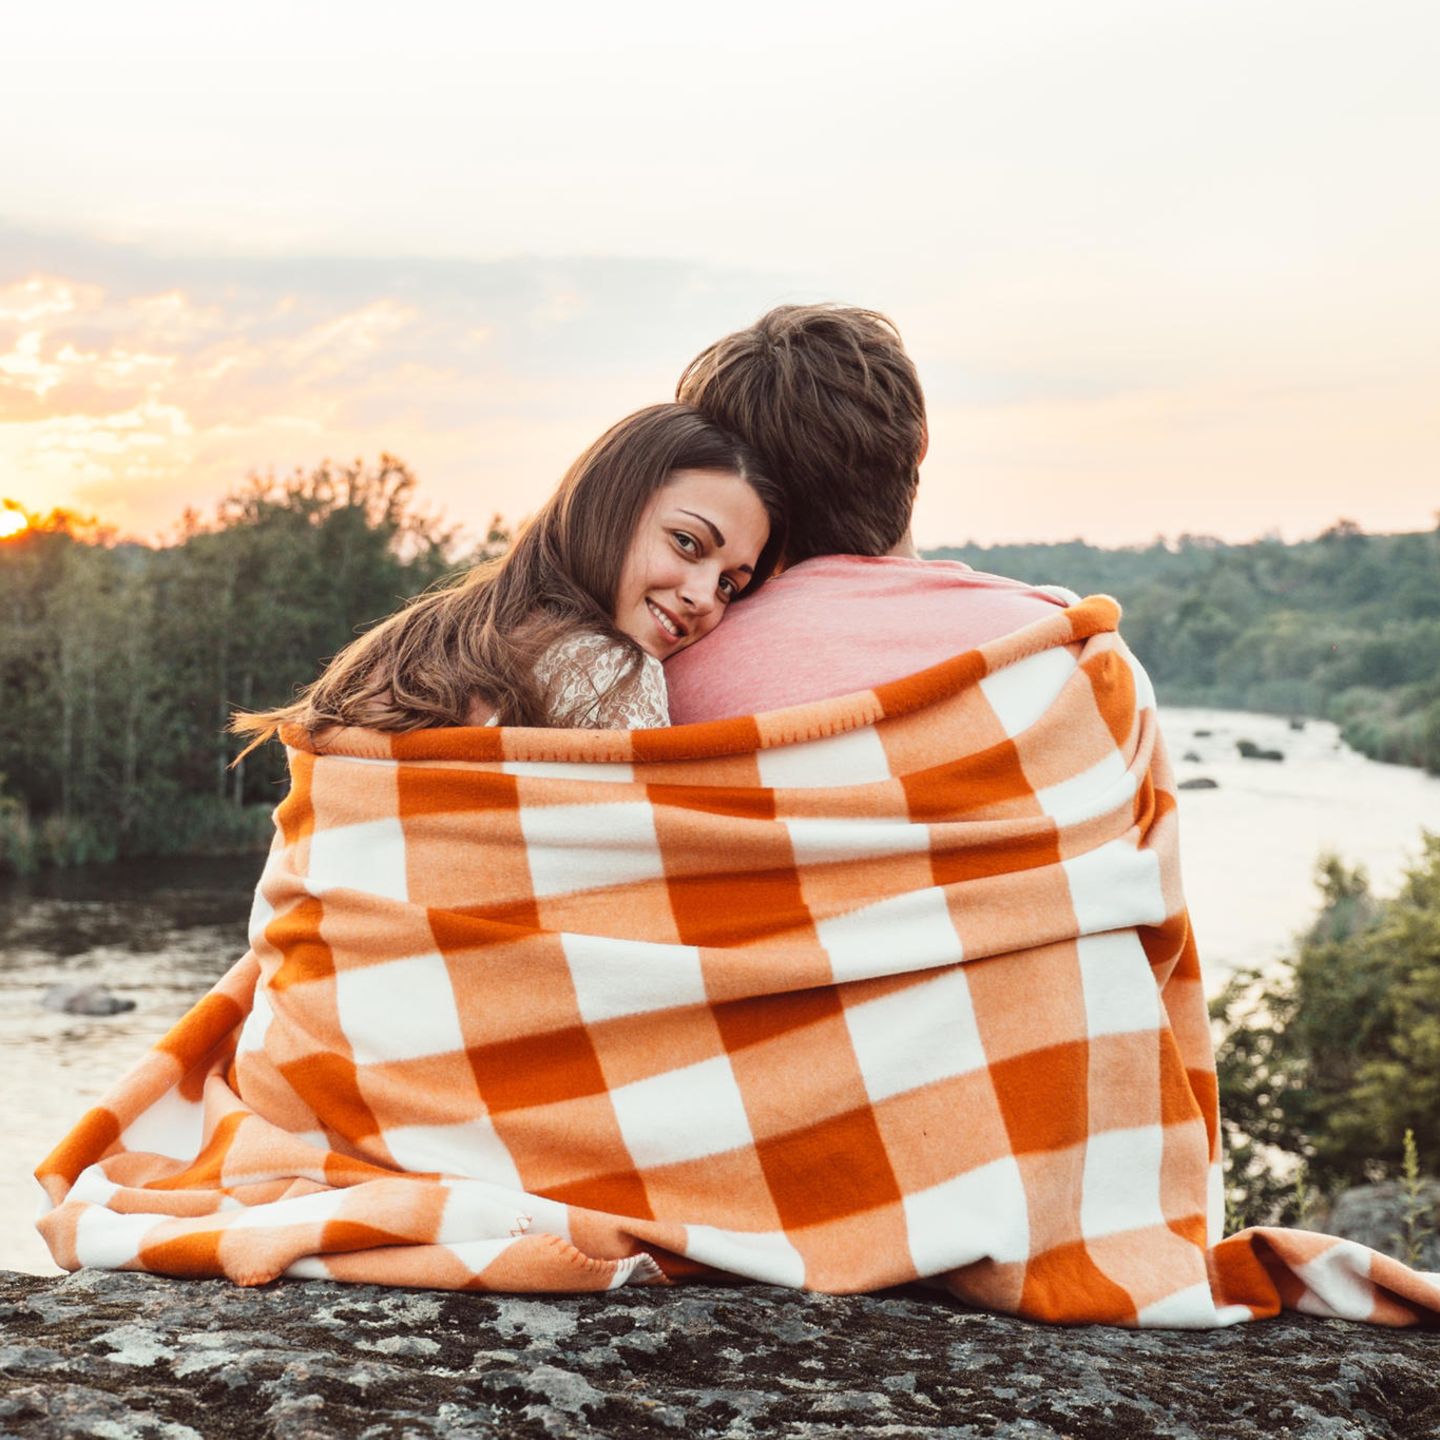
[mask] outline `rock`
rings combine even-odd
[[[1286,758],[1283,752],[1273,749],[1264,749],[1248,739],[1241,739],[1236,742],[1236,746],[1242,758],[1269,761],[1282,761]]]
[[[115,996],[103,985],[92,983],[81,985],[56,985],[47,990],[42,1001],[45,1008],[85,1016],[105,1016],[127,1012],[136,1008],[135,1001]]]
[[[1177,790],[1210,790],[1219,788],[1219,782],[1209,777],[1194,777],[1181,782],[1176,786]]]
[[[1203,728],[1199,728],[1192,731],[1193,738],[1207,738],[1211,737],[1213,732],[1209,729]]]
[[[1400,1181],[1388,1181],[1342,1191],[1327,1214],[1317,1217],[1315,1229],[1354,1240],[1403,1260],[1412,1260],[1407,1253],[1411,1237],[1411,1204]],[[1420,1179],[1412,1223],[1418,1251],[1413,1263],[1421,1270],[1440,1271],[1440,1180]]]
[[[1051,1327],[969,1310],[919,1287],[871,1296],[823,1296],[763,1286],[628,1289],[592,1296],[493,1296],[284,1281],[262,1288],[94,1271],[56,1279],[0,1273],[0,1435],[186,1440],[190,1437],[516,1437],[800,1437],[804,1440],[1001,1436],[1027,1440],[1293,1436],[1408,1437],[1440,1433],[1436,1335],[1293,1316],[1206,1333]]]
[[[1183,761],[1191,763],[1199,763],[1202,759],[1201,755],[1196,751],[1191,750],[1186,752],[1183,756]]]
[[[1292,717],[1289,721],[1289,727],[1291,731],[1298,732],[1303,732],[1307,723],[1304,718],[1296,717]]]

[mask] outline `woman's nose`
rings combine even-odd
[[[717,582],[716,577],[703,576],[693,573],[679,589],[679,598],[693,614],[707,614],[716,604],[715,590]]]

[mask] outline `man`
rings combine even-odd
[[[919,559],[910,532],[911,514],[928,437],[922,389],[893,323],[873,311],[828,305],[779,306],[749,328],[719,340],[694,359],[681,376],[676,395],[743,439],[787,493],[791,509],[785,572],[732,612],[706,643],[678,654],[666,667],[673,724],[772,710],[860,690],[918,671],[1054,613],[1058,598],[1020,582],[975,571],[960,563]]]

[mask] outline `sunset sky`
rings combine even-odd
[[[188,504],[205,510],[248,472],[395,452],[419,472],[424,498],[470,528],[531,511],[581,447],[624,412],[667,396],[695,350],[781,301],[837,299],[885,310],[898,321],[928,389],[932,438],[916,521],[920,543],[1072,538],[1117,544],[1184,532],[1302,537],[1345,515],[1374,530],[1429,528],[1440,500],[1440,6],[1391,0],[1208,0],[819,3],[462,5],[260,1],[239,10],[153,0],[56,4],[7,11],[0,75],[0,494],[32,510],[76,506],[144,539],[166,536]]]

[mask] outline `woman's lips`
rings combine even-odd
[[[646,604],[657,624],[658,629],[668,642],[677,644],[686,637],[687,631],[677,618],[666,609],[647,597]]]

